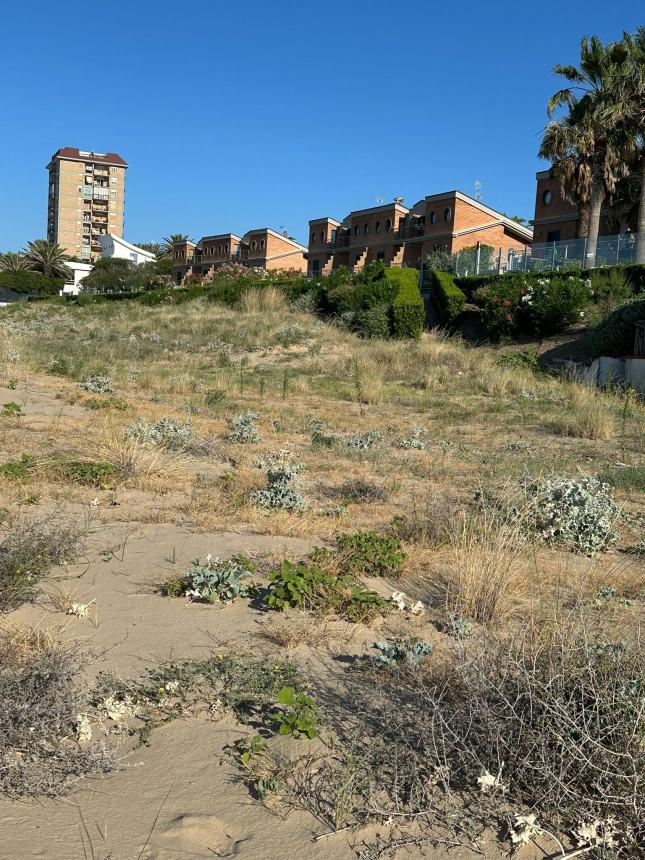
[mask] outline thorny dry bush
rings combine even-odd
[[[619,857],[640,857],[645,847],[645,677],[641,644],[607,641],[600,630],[593,631],[586,617],[573,615],[554,625],[497,637],[487,633],[478,641],[456,642],[451,651],[434,654],[414,667],[402,664],[394,669],[379,668],[367,658],[349,667],[338,689],[319,690],[317,698],[336,737],[330,754],[304,756],[294,762],[283,755],[260,756],[248,773],[253,786],[272,784],[284,800],[306,808],[333,829],[391,816],[414,822],[416,826],[450,825],[455,833],[476,832],[470,828],[505,825],[510,834],[513,815],[534,813],[539,824],[561,833],[589,832],[595,828],[610,834],[606,843]]]
[[[43,796],[58,797],[68,794],[81,780],[109,773],[115,766],[114,754],[100,744],[85,746],[78,742],[79,720],[87,706],[83,696],[77,685],[78,665],[77,655],[71,650],[63,650],[41,636],[32,637],[31,650],[25,646],[25,635],[19,634],[20,660],[16,655],[10,640],[17,634],[14,629],[0,633],[0,651],[14,657],[0,667],[0,793],[14,798]]]
[[[5,611],[20,602],[31,598],[41,578],[55,565],[73,562],[82,550],[83,530],[60,515],[56,514],[33,519],[19,518],[0,528],[0,611]]]

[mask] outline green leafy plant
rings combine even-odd
[[[243,560],[233,559],[226,561],[212,558],[208,556],[204,564],[197,560],[193,563],[193,567],[184,578],[173,579],[163,585],[162,592],[167,596],[179,596],[183,594],[192,600],[213,603],[233,601],[237,598],[246,597],[250,593],[252,586],[247,580],[251,577],[251,572],[246,565]]]
[[[283,736],[291,734],[297,738],[305,736],[311,740],[318,735],[318,714],[315,700],[303,692],[296,693],[293,687],[283,687],[278,694],[278,703],[283,706],[283,710],[277,711],[271,715],[271,719],[279,725],[278,734]]]
[[[239,759],[241,763],[248,767],[252,757],[263,753],[267,748],[267,743],[260,735],[256,734],[249,737],[237,739],[234,743],[232,749]]]
[[[36,465],[36,460],[33,456],[23,453],[18,461],[8,462],[4,464],[0,465],[0,475],[10,479],[27,480],[31,475],[32,471]]]
[[[10,402],[3,404],[2,408],[0,411],[0,417],[7,418],[12,418],[21,417],[23,414],[21,406],[13,402]]]
[[[466,296],[455,284],[453,275],[448,272],[433,271],[431,285],[431,297],[433,304],[439,315],[442,324],[449,326],[455,322],[461,313],[466,302]]]
[[[343,573],[373,576],[390,576],[398,573],[406,557],[398,538],[391,536],[382,536],[373,531],[364,532],[358,531],[352,534],[340,534],[336,536],[336,543],[340,558],[340,563]]]
[[[300,608],[308,608],[316,591],[333,587],[333,577],[323,573],[319,567],[309,567],[303,563],[295,564],[285,560],[280,567],[269,575],[269,591],[266,598],[267,605],[271,608],[281,610],[288,606]]]
[[[111,463],[102,463],[75,461],[71,461],[53,465],[52,470],[60,474],[62,478],[83,485],[98,487],[108,487],[114,482],[116,475],[116,469]]]

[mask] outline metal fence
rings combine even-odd
[[[455,253],[453,257],[453,268],[456,274],[460,276],[483,274],[493,274],[511,271],[533,271],[579,269],[583,268],[587,259],[587,239],[583,238],[528,245],[522,250],[495,248],[483,244]],[[594,268],[618,264],[626,264],[634,262],[637,237],[634,233],[598,237]]]

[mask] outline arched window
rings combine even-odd
[[[325,241],[325,232],[326,231],[322,230],[320,232],[320,241],[323,242]]]
[[[357,236],[359,235],[359,226],[357,225],[355,225],[354,230],[354,235]]]
[[[552,201],[552,192],[549,190],[547,190],[543,193],[542,198],[543,202],[545,205],[549,205]]]
[[[391,219],[388,218],[385,223],[385,230],[386,232],[390,232],[392,228],[392,223]]]
[[[257,249],[257,244],[256,240],[253,240],[251,243],[251,250],[254,251]]]
[[[380,221],[376,221],[375,226],[375,232],[378,233],[379,233],[381,228],[381,224]]]
[[[451,220],[452,216],[452,211],[450,207],[447,207],[444,212],[444,220],[445,222],[449,222]]]
[[[264,239],[260,241],[260,249],[263,250],[264,250],[265,246],[265,241]]]
[[[437,215],[436,211],[432,211],[430,216],[430,220],[432,224],[435,224],[437,219]]]

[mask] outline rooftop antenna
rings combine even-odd
[[[395,196],[394,199],[395,204],[402,205],[404,200],[405,199],[401,196]]]
[[[481,181],[476,180],[474,184],[475,192],[475,199],[477,200],[481,200],[483,196],[482,191],[482,185]]]
[[[376,199],[377,204],[381,204],[384,203],[384,198],[380,196],[379,195]]]
[[[279,229],[283,236],[288,236],[288,232],[285,226],[286,225],[280,225]]]

